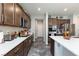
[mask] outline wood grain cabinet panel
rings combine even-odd
[[[23,17],[25,21],[25,27],[27,27],[29,29],[31,26],[31,21],[29,16],[25,13],[23,13]]]
[[[18,4],[15,4],[15,20],[14,21],[16,22],[14,22],[16,26],[20,26],[20,21],[22,16],[22,12],[23,12]]]
[[[11,25],[17,27],[15,26],[20,27],[25,27],[30,28],[31,26],[31,21],[29,16],[28,18],[28,15],[19,4],[15,3],[0,3],[0,24],[4,25],[11,26]],[[21,21],[22,17],[24,20],[24,26],[21,26]]]
[[[33,35],[29,37],[28,38],[18,45],[13,49],[6,54],[5,56],[27,56],[31,46],[32,46],[33,40]]]
[[[50,42],[50,51],[53,57],[54,55],[54,50],[55,52],[54,48],[54,44],[55,44],[53,39],[49,38]]]
[[[31,26],[31,20],[29,16],[27,17],[28,23],[28,27],[30,30]]]
[[[48,25],[52,25],[52,18],[49,18],[48,21]]]
[[[24,52],[24,56],[28,55],[28,50],[29,44],[28,40],[25,40],[24,43],[24,48],[25,46]]]
[[[25,27],[30,28],[31,26],[31,22],[29,16],[28,18],[28,14],[26,14],[22,7],[20,5],[16,3],[0,3],[0,24],[4,25],[11,26],[11,25],[17,27],[15,26],[20,27]],[[24,26],[21,26],[21,21],[22,17],[24,20]]]
[[[48,25],[57,25],[58,23],[58,22],[57,18],[49,18],[48,21]]]
[[[4,24],[10,25],[14,25],[14,4],[12,3],[5,3],[3,4],[4,16]]]
[[[58,23],[58,22],[57,18],[52,18],[52,25],[57,25]]]
[[[23,13],[24,25],[24,27],[28,27],[27,26],[28,21],[27,23],[27,17],[25,13]]]
[[[33,35],[31,36],[26,40],[24,42],[25,49],[24,50],[24,56],[28,55],[28,53],[32,45],[33,41]]]
[[[0,2],[0,24],[3,24],[3,20],[2,15],[3,17],[2,12],[2,4]]]
[[[25,27],[29,28],[29,20],[27,15],[25,15],[25,19],[26,23]]]
[[[31,21],[29,17],[29,16],[26,15],[26,19],[27,23],[26,26],[29,30],[31,26]]]

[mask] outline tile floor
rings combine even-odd
[[[41,38],[37,38],[35,42],[33,44],[28,54],[28,56],[52,56],[50,52],[50,47],[45,45],[44,41],[43,43],[43,38],[39,37]]]

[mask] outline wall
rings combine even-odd
[[[0,31],[3,31],[4,34],[7,34],[8,31],[10,33],[16,31],[20,31],[24,28],[15,27],[5,26],[1,26],[0,24]]]
[[[75,35],[78,36],[79,36],[79,14],[74,14],[73,17],[73,24],[75,24]]]

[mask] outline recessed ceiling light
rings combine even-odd
[[[39,11],[42,9],[40,8],[36,9]]]
[[[65,8],[64,7],[64,11],[67,11],[69,9]]]

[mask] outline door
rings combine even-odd
[[[49,18],[48,20],[48,24],[49,26],[52,25],[52,18]]]
[[[18,4],[15,4],[15,22],[14,22],[16,26],[20,26],[20,20],[22,16],[22,11]]]
[[[2,15],[2,4],[0,2],[0,24],[4,23],[3,22]]]
[[[4,24],[9,25],[14,25],[14,4],[12,3],[4,3],[4,9],[3,7],[4,11]]]
[[[36,20],[36,31],[35,29],[36,33],[35,31],[36,38],[39,37],[43,37],[43,20]]]

